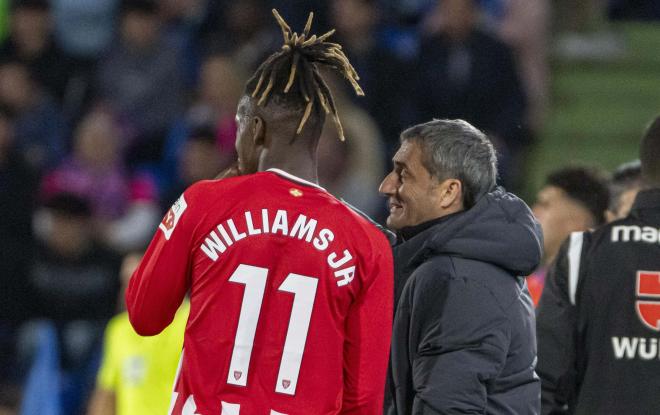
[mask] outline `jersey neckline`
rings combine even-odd
[[[271,168],[266,170],[267,172],[271,172],[283,177],[284,178],[304,185],[313,187],[327,192],[326,189],[316,184],[296,176],[286,172],[280,169],[275,168]]]

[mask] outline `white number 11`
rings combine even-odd
[[[317,278],[290,273],[277,290],[295,294],[275,390],[280,393],[291,395],[295,394],[301,363],[309,327],[318,282]],[[227,379],[227,383],[240,386],[246,386],[247,382],[249,364],[256,330],[265,291],[268,269],[244,264],[240,264],[229,279],[229,281],[245,285],[244,293],[232,355]]]

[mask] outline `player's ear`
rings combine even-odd
[[[262,117],[255,115],[252,119],[252,136],[255,146],[264,146],[265,144],[266,131],[265,130],[265,123]]]

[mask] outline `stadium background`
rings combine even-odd
[[[338,88],[339,113],[347,131],[347,145],[340,144],[328,128],[321,150],[321,184],[383,221],[386,203],[375,192],[396,146],[396,132],[426,116],[415,105],[426,98],[416,81],[416,65],[423,61],[422,47],[446,29],[441,2],[429,0],[301,0],[263,1],[162,0],[156,4],[146,1],[0,0],[0,199],[1,278],[2,282],[0,405],[18,408],[34,353],[18,353],[15,341],[24,341],[24,323],[35,318],[73,319],[84,306],[64,317],[30,297],[29,282],[42,245],[52,229],[52,211],[85,217],[91,234],[108,253],[97,261],[116,271],[118,256],[143,246],[170,203],[192,181],[211,176],[233,160],[233,112],[244,81],[255,69],[254,65],[279,45],[280,37],[269,9],[276,6],[296,31],[302,29],[308,10],[316,11],[315,33],[337,26],[337,36],[365,81],[365,93],[377,95],[377,100],[356,100]],[[531,203],[548,172],[569,164],[586,164],[608,170],[637,157],[637,146],[646,123],[660,112],[660,2],[651,0],[585,0],[580,2],[539,0],[480,0],[478,27],[503,42],[512,54],[526,99],[516,123],[525,143],[516,162],[506,163],[505,183]],[[128,9],[153,16],[156,46],[142,60],[122,45],[122,20]],[[99,309],[93,323],[100,325],[115,311],[118,282],[106,291],[112,294],[105,309]],[[507,153],[507,137],[498,137],[501,151]],[[359,40],[372,36],[374,41],[363,50]],[[87,142],[87,149],[74,150],[77,141]],[[150,71],[158,72],[158,82],[149,82]],[[86,164],[79,159],[99,160],[99,166]],[[133,33],[138,39],[145,34],[134,26]],[[32,82],[20,77],[23,70],[30,74]],[[115,150],[99,151],[103,142]],[[24,13],[18,30],[16,13]],[[32,88],[28,93],[17,84]],[[523,67],[527,58],[532,69]]]

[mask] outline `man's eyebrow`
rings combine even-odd
[[[393,163],[395,167],[404,168],[408,168],[408,167],[405,162],[393,159]]]

